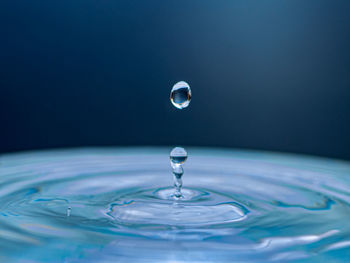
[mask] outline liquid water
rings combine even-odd
[[[174,176],[174,188],[175,186],[174,197],[175,199],[182,198],[182,192],[181,194],[182,186],[182,177],[184,173],[184,168],[183,170],[182,164],[184,164],[187,159],[187,153],[185,149],[181,147],[176,147],[171,151],[170,156],[170,162],[172,167],[172,171]]]
[[[171,91],[170,98],[170,99],[172,103],[176,108],[181,109],[188,107],[191,100],[192,95],[190,87],[187,82],[181,81],[174,85]]]
[[[180,147],[175,147],[170,153],[170,160],[172,165],[178,165],[182,164],[186,161],[188,156],[186,150],[184,148]]]
[[[0,262],[309,262],[348,262],[350,254],[350,164],[344,161],[259,152],[230,151],[210,149],[190,149],[191,157],[186,163],[186,176],[181,199],[173,200],[174,189],[171,185],[171,168],[168,163],[169,153],[168,148],[145,148],[101,149],[100,148],[34,152],[4,155],[0,156]]]

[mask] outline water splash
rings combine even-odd
[[[191,149],[191,162],[186,162],[186,186],[181,190],[182,198],[174,203],[174,188],[169,186],[169,165],[167,161],[167,149],[146,148],[126,149],[65,150],[57,151],[3,155],[0,170],[0,182],[2,186],[0,193],[0,258],[5,262],[56,262],[57,258],[72,262],[123,262],[128,260],[134,262],[167,262],[171,254],[171,261],[220,262],[273,262],[299,261],[306,262],[343,262],[349,255],[349,246],[350,183],[348,179],[350,164],[346,162],[300,157],[288,155],[234,151],[206,150]],[[67,221],[67,206],[73,207],[71,215]],[[18,253],[19,246],[26,253]],[[191,251],[190,258],[184,257]]]
[[[182,187],[182,177],[184,173],[184,169],[183,169],[182,165],[187,159],[187,153],[185,149],[181,147],[174,147],[170,154],[170,160],[174,177],[174,185],[175,189],[174,194],[175,199],[178,199],[182,197],[181,189]],[[170,99],[172,103],[176,108],[181,109],[188,107],[191,100],[191,90],[189,84],[183,81],[180,81],[174,85],[171,91]]]
[[[172,167],[172,171],[174,176],[174,188],[175,186],[174,197],[177,198],[181,198],[182,196],[181,190],[182,186],[182,177],[184,173],[184,170],[182,166],[187,159],[187,153],[185,149],[181,147],[176,147],[171,151],[170,156],[170,162]]]

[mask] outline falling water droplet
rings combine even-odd
[[[170,156],[170,160],[173,172],[174,178],[174,189],[175,187],[174,197],[178,199],[182,197],[181,189],[182,187],[182,177],[184,173],[184,171],[182,165],[187,159],[187,153],[185,149],[181,147],[176,147],[171,151]]]
[[[170,98],[172,103],[176,108],[181,109],[188,107],[191,100],[191,96],[192,96],[190,87],[187,82],[181,81],[174,85],[171,91]]]

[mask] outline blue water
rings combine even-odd
[[[172,174],[169,162],[169,148],[80,149],[34,152],[4,155],[0,157],[0,262],[310,262],[347,262],[350,258],[350,164],[343,161],[281,154],[210,149],[188,149],[189,157],[184,166],[182,200],[173,200]]]

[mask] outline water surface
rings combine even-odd
[[[213,262],[345,262],[350,256],[350,164],[343,161],[281,154],[211,149],[189,149],[190,156],[184,166],[185,172],[183,179],[183,199],[174,201],[170,198],[173,193],[171,168],[169,164],[169,148],[97,148],[33,152],[4,155],[0,156],[0,262]]]

